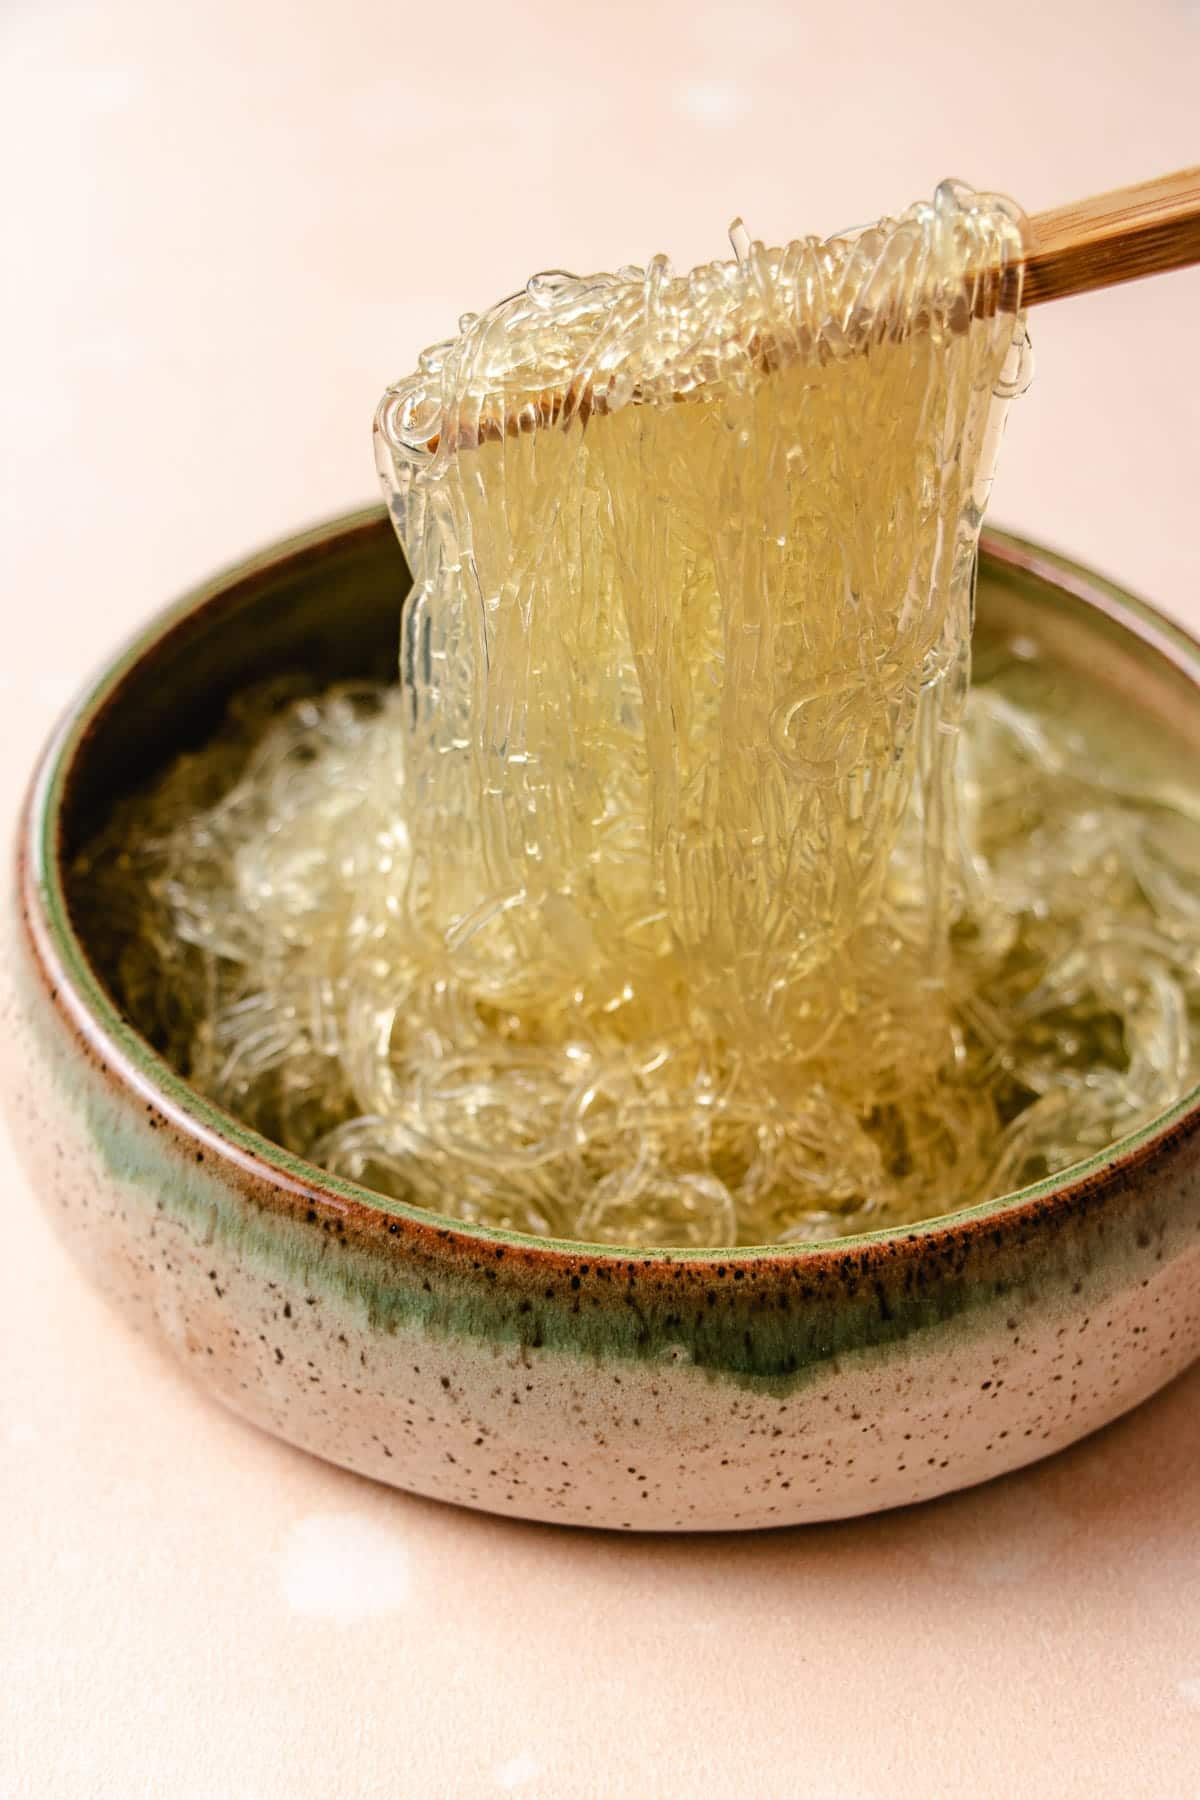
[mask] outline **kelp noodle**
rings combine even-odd
[[[1083,745],[988,688],[968,697],[975,552],[1005,401],[1027,377],[1019,278],[1022,220],[1011,204],[945,183],[932,202],[856,235],[768,250],[734,228],[735,260],[674,277],[665,261],[585,280],[547,273],[422,356],[418,373],[386,394],[375,422],[380,469],[416,582],[402,622],[400,687],[249,695],[217,741],[126,807],[78,869],[79,903],[107,927],[127,1006],[201,1088],[272,1137],[354,1180],[463,1218],[593,1241],[693,1245],[824,1237],[940,1213],[1069,1163],[1169,1103],[1191,1079],[1200,936],[1200,829],[1177,797],[1105,786]]]

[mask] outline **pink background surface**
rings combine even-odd
[[[681,265],[719,253],[734,213],[767,238],[840,227],[905,203],[947,173],[1012,192],[1031,210],[1195,160],[1200,16],[1195,0],[994,8],[866,3],[822,11],[762,1],[424,6],[359,0],[207,0],[206,5],[5,0],[0,9],[5,344],[0,806],[5,834],[31,759],[60,706],[112,644],[174,592],[271,537],[374,495],[368,429],[376,395],[427,344],[542,266],[605,267],[667,248]],[[594,1795],[1200,1795],[1200,1370],[1109,1432],[1040,1468],[942,1503],[872,1521],[743,1540],[612,1540],[456,1513],[374,1487],[260,1437],[193,1392],[92,1298],[53,1243],[1,1138],[5,1233],[0,1278],[0,1796]],[[1039,380],[1012,413],[992,516],[1092,562],[1200,628],[1195,492],[1200,463],[1194,330],[1198,272],[1050,308],[1033,319]]]

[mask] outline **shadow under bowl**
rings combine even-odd
[[[65,869],[116,799],[182,749],[202,743],[238,689],[288,668],[329,680],[392,675],[405,572],[384,514],[374,508],[277,546],[183,599],[117,657],[57,730],[34,779],[20,826],[5,1089],[12,1129],[33,1185],[70,1252],[125,1313],[216,1396],[253,1423],[336,1463],[422,1495],[529,1518],[629,1529],[753,1528],[849,1516],[942,1494],[1029,1463],[1100,1427],[1177,1375],[1200,1351],[1200,1099],[1195,1091],[1149,1127],[1067,1173],[1017,1194],[919,1226],[808,1247],[652,1253],[547,1241],[457,1224],[337,1180],[274,1146],[209,1103],[167,1067],[121,1014],[67,908]],[[1063,558],[991,532],[981,557],[979,640],[1033,634],[1045,659],[1111,707],[1112,732],[1149,720],[1186,758],[1200,749],[1200,648],[1152,610]]]

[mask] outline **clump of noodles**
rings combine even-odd
[[[418,373],[386,394],[376,421],[380,468],[415,580],[402,627],[401,687],[252,700],[213,751],[230,782],[215,804],[206,756],[177,765],[139,812],[140,851],[121,820],[80,870],[89,908],[109,883],[138,888],[145,926],[120,946],[133,1010],[199,1086],[272,1137],[348,1177],[437,1210],[544,1234],[643,1244],[721,1244],[825,1236],[936,1214],[1070,1161],[1165,1103],[1188,1081],[1198,925],[1170,808],[1100,791],[1038,724],[994,696],[979,701],[958,760],[969,681],[974,558],[1005,398],[1025,379],[1018,215],[1010,204],[944,183],[932,202],[855,236],[770,250],[736,235],[737,260],[674,277],[664,261],[587,280],[547,274],[422,357]],[[1144,925],[1136,952],[1105,912],[1101,892]]]

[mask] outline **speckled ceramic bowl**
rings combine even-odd
[[[74,1257],[119,1306],[214,1394],[254,1423],[335,1462],[424,1495],[534,1518],[629,1529],[744,1528],[825,1519],[916,1501],[1014,1469],[1101,1426],[1179,1373],[1200,1350],[1200,1099],[1195,1093],[1152,1126],[1058,1180],[919,1228],[810,1248],[636,1254],[465,1228],[332,1179],[239,1126],[176,1078],[121,1017],[67,915],[63,864],[121,789],[206,732],[240,684],[284,667],[309,666],[330,679],[389,670],[405,576],[387,523],[372,511],[280,546],[195,593],[158,620],[104,674],[55,734],[30,793],[17,848],[18,913],[4,1046],[10,1120],[36,1190]],[[1112,721],[1153,714],[1186,750],[1200,749],[1200,648],[1147,608],[1071,564],[1005,537],[991,536],[985,553],[981,626],[1018,633],[1034,627],[1048,657],[1112,694]]]

